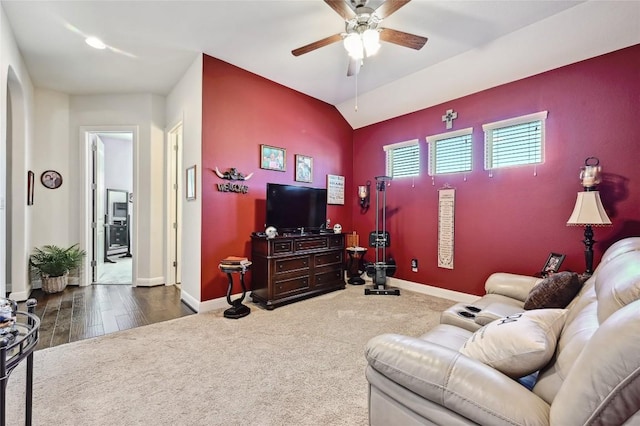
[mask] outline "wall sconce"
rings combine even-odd
[[[370,195],[371,181],[367,181],[365,186],[358,186],[358,196],[360,200],[361,213],[363,214],[367,212],[369,208],[370,204]]]
[[[590,157],[585,160],[585,166],[581,169],[580,178],[585,191],[578,193],[573,212],[567,222],[567,226],[585,226],[584,237],[586,270],[585,274],[590,276],[593,272],[593,245],[596,241],[593,238],[593,233],[592,226],[602,226],[611,225],[611,221],[608,216],[603,206],[598,192],[595,187],[601,180],[600,176],[601,170],[598,159],[594,157]]]

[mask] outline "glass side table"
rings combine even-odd
[[[0,426],[6,426],[6,389],[9,376],[15,367],[25,359],[27,360],[26,375],[25,425],[30,426],[32,422],[33,365],[33,352],[38,344],[40,320],[34,313],[37,302],[34,298],[26,301],[27,312],[18,311],[16,302],[8,299],[0,298],[0,413]],[[9,307],[11,314],[7,315]]]
[[[241,264],[236,265],[221,263],[219,264],[219,268],[222,272],[227,274],[228,280],[228,287],[226,296],[228,304],[232,306],[224,312],[224,317],[234,319],[238,319],[247,316],[251,312],[250,308],[242,303],[246,295],[246,287],[244,281],[244,275],[251,265],[250,260]],[[237,272],[240,276],[240,282],[242,290],[242,296],[232,301],[231,297],[233,285],[233,274]]]

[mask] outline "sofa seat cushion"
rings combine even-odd
[[[541,309],[524,312],[506,317],[492,322],[474,333],[459,351],[463,354],[480,361],[492,367],[513,378],[523,377],[536,371],[545,366],[554,354],[558,338],[563,327],[567,311],[563,309]]]
[[[472,335],[474,333],[456,326],[445,324],[441,324],[436,326],[420,337],[420,339],[428,342],[435,343],[453,350],[459,351]]]
[[[556,308],[565,308],[578,293],[582,285],[581,281],[576,273],[567,271],[553,274],[536,284],[530,292],[524,303],[524,309],[529,310],[535,309]]]

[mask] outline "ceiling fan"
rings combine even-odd
[[[408,3],[411,0],[387,0],[375,9],[368,6],[369,0],[323,0],[345,20],[345,32],[333,35],[293,50],[292,55],[298,56],[342,40],[350,57],[350,61],[347,75],[350,76],[358,73],[364,57],[374,55],[380,47],[379,40],[418,50],[424,46],[428,38],[392,29],[379,26],[383,20]]]

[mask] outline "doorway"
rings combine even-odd
[[[91,147],[91,242],[91,284],[110,284],[133,285],[133,254],[132,239],[134,203],[133,180],[133,143],[134,135],[132,131],[97,130],[88,132],[87,139]]]
[[[180,288],[181,278],[181,236],[182,228],[181,213],[182,187],[183,177],[181,172],[182,166],[182,144],[183,130],[182,121],[171,128],[167,133],[167,161],[166,165],[167,169],[167,203],[166,208],[168,213],[167,228],[167,239],[166,264],[165,269],[166,273],[167,285],[175,285]]]

